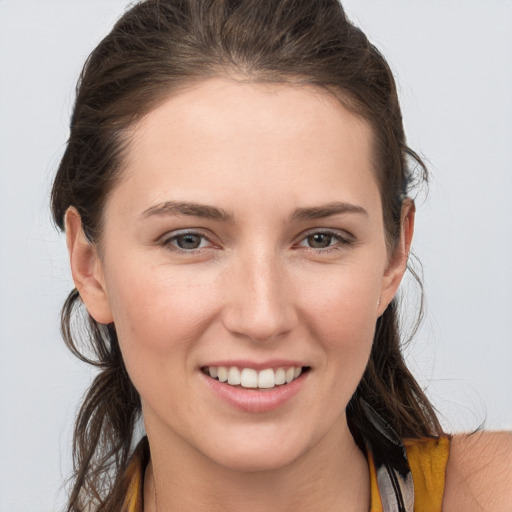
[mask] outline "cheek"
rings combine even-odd
[[[302,296],[301,314],[313,339],[317,339],[323,347],[326,367],[331,368],[333,377],[342,377],[347,384],[355,389],[367,364],[373,341],[377,317],[377,313],[380,290],[380,280],[378,271],[373,272],[362,269],[349,272],[342,271],[331,275],[329,279],[317,279],[306,287]],[[332,383],[339,388],[339,383]]]
[[[215,288],[209,281],[196,279],[192,272],[171,272],[168,267],[150,268],[145,272],[142,265],[137,268],[129,269],[121,265],[110,275],[107,283],[114,321],[124,359],[128,370],[134,379],[144,365],[152,365],[165,371],[176,371],[187,371],[183,359],[207,326],[208,319],[215,314],[214,310],[218,305]],[[168,358],[169,351],[176,357]],[[128,280],[122,276],[132,276]]]
[[[378,304],[381,288],[381,274],[378,269],[370,266],[348,270],[341,268],[336,272],[327,272],[323,275],[317,275],[302,280],[302,290],[296,295],[300,296],[302,313],[310,318],[309,323],[322,332],[321,338],[332,340],[336,346],[336,340],[341,340],[346,337],[355,342],[359,338],[364,339],[368,338],[368,333],[373,333],[377,317]]]

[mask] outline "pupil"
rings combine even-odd
[[[308,237],[308,241],[310,246],[314,248],[323,248],[328,247],[331,243],[332,239],[332,235],[323,233],[318,233]]]
[[[198,235],[191,234],[187,234],[181,236],[177,238],[177,245],[182,249],[194,249],[198,248],[201,242],[201,237]]]

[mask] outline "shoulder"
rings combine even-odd
[[[492,510],[493,512],[510,511],[512,503],[512,432],[487,432],[483,431],[472,434],[461,434],[453,436],[446,471],[446,484],[442,510],[448,512],[464,510],[468,512],[480,512]]]

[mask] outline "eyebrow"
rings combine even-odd
[[[331,216],[342,214],[353,213],[368,215],[368,212],[360,206],[344,202],[334,202],[316,207],[309,207],[297,209],[292,216],[292,220],[313,220],[325,218]]]
[[[229,221],[233,220],[233,216],[222,209],[216,207],[190,202],[166,201],[166,202],[153,206],[144,211],[141,216],[144,219],[155,216],[171,216],[184,215],[222,221]]]
[[[233,215],[220,208],[203,204],[190,202],[166,201],[166,202],[153,206],[144,211],[141,216],[144,219],[156,216],[173,216],[184,215],[226,222],[233,221]],[[341,214],[354,213],[368,215],[367,211],[360,206],[344,202],[334,202],[314,207],[305,207],[295,210],[291,218],[292,221],[305,220],[315,220]]]

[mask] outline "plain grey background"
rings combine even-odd
[[[432,175],[428,200],[419,199],[414,250],[424,264],[427,312],[423,326],[406,352],[408,361],[441,414],[443,425],[450,430],[472,430],[484,422],[488,429],[512,428],[512,2],[508,0],[345,0],[346,9],[388,59],[397,77],[409,144],[427,158]],[[64,495],[61,486],[70,472],[72,424],[79,400],[93,373],[67,353],[57,327],[60,307],[72,285],[67,264],[64,238],[51,225],[48,206],[49,188],[65,142],[75,83],[85,58],[125,8],[127,0],[0,0],[0,405],[0,512],[44,512],[62,509]],[[405,290],[408,307],[414,310],[415,294]]]

